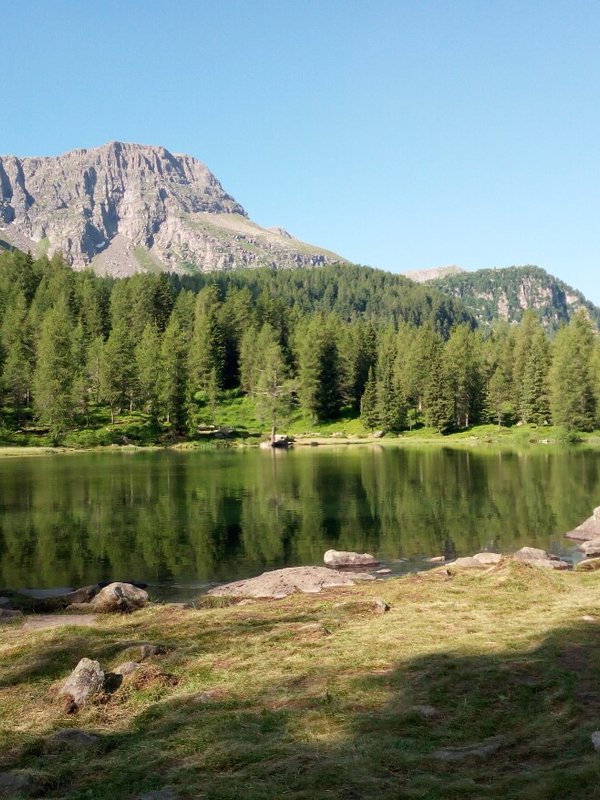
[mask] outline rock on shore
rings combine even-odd
[[[319,593],[324,589],[332,587],[351,586],[358,580],[375,580],[374,576],[364,573],[358,573],[348,574],[324,567],[316,567],[297,567],[287,568],[266,572],[254,578],[238,581],[214,588],[208,592],[209,595],[218,596],[247,597],[270,599],[280,599],[297,592],[308,593]]]

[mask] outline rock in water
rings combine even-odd
[[[588,541],[596,538],[600,538],[600,506],[594,509],[592,516],[587,519],[573,530],[565,534],[567,538],[580,541]]]
[[[64,684],[59,695],[67,699],[69,710],[72,712],[84,706],[90,698],[99,693],[103,690],[105,677],[98,661],[94,661],[87,658],[82,658]]]
[[[585,557],[596,557],[600,556],[600,538],[596,538],[589,541],[585,541],[581,544],[577,546],[580,551],[582,551]]]
[[[351,586],[358,580],[375,580],[373,576],[362,573],[355,573],[351,575],[323,567],[292,567],[266,572],[257,577],[226,584],[209,591],[208,595],[219,596],[233,596],[252,597],[268,599],[281,599],[295,592],[312,593],[318,593],[329,587]]]
[[[348,567],[357,567],[376,566],[380,563],[373,555],[366,553],[361,554],[349,551],[339,551],[331,549],[324,554],[324,563],[329,567],[335,568]]]
[[[131,584],[115,582],[105,587],[93,598],[90,604],[91,608],[95,611],[103,613],[112,612],[116,612],[127,613],[143,607],[148,603],[148,594],[145,590],[138,588]]]

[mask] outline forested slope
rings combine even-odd
[[[600,322],[600,310],[585,298],[583,294],[535,265],[496,269],[485,269],[446,276],[428,282],[429,286],[433,287],[460,300],[479,322],[488,325],[498,318],[513,322],[520,321],[526,310],[533,309],[547,329],[556,330],[578,312],[584,309],[597,326]]]
[[[191,278],[148,273],[117,280],[98,277],[92,271],[74,272],[59,257],[34,259],[19,252],[0,253],[0,378],[4,437],[17,430],[47,436],[57,443],[73,430],[112,431],[124,414],[133,414],[155,441],[176,436],[196,436],[203,426],[218,423],[231,398],[245,399],[247,411],[266,428],[300,415],[307,425],[360,414],[366,428],[396,432],[425,424],[445,432],[488,420],[507,425],[519,420],[589,430],[600,422],[600,346],[596,329],[584,314],[578,314],[551,340],[533,312],[527,312],[518,325],[498,324],[490,329],[478,328],[458,302],[400,277],[356,266],[330,266],[316,270],[231,272]],[[108,434],[93,434],[86,443],[114,441]]]

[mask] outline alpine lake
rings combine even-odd
[[[581,522],[600,501],[600,452],[584,449],[552,449],[539,446],[522,452],[431,447],[358,445],[274,451],[248,449],[97,452],[31,457],[12,457],[0,459],[0,589],[77,587],[102,581],[121,580],[147,583],[153,599],[191,599],[216,583],[255,575],[265,570],[296,565],[321,564],[324,552],[331,548],[373,553],[394,575],[427,568],[431,557],[453,558],[486,550],[508,553],[528,544],[572,559],[577,551],[563,534]]]

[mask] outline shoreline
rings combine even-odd
[[[545,436],[538,438],[517,433],[502,433],[496,435],[459,432],[446,435],[429,435],[419,436],[414,434],[382,437],[366,436],[320,435],[292,435],[293,445],[290,449],[297,448],[375,446],[383,448],[392,447],[450,447],[460,449],[484,449],[497,448],[519,450],[542,447],[556,449],[582,448],[591,449],[600,448],[600,433],[577,434],[576,441],[567,441],[555,435]],[[0,459],[5,458],[94,453],[128,453],[163,451],[188,452],[233,449],[258,449],[261,441],[257,438],[250,443],[246,439],[233,437],[229,439],[188,440],[169,444],[123,444],[97,445],[90,447],[35,445],[0,445]],[[273,448],[279,452],[286,452],[284,448]]]

